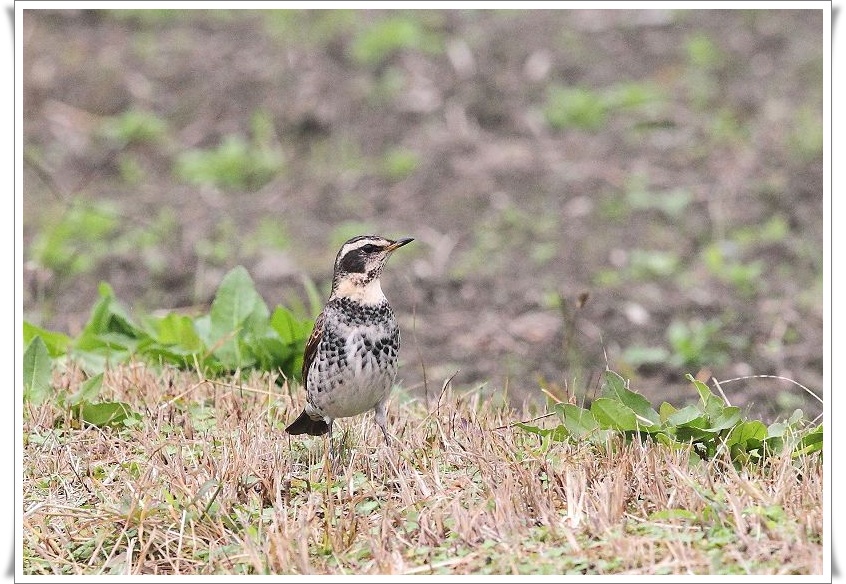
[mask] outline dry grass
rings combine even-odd
[[[53,405],[24,408],[24,574],[380,574],[696,573],[819,574],[823,572],[823,473],[820,458],[796,461],[781,457],[764,467],[739,470],[719,459],[698,467],[688,466],[686,454],[655,446],[614,446],[599,450],[585,445],[545,441],[515,428],[499,428],[520,419],[520,414],[482,400],[478,392],[461,396],[448,390],[432,408],[397,393],[391,404],[389,427],[398,439],[393,449],[386,448],[370,415],[335,425],[351,430],[344,438],[343,464],[333,470],[324,455],[326,440],[288,437],[282,428],[301,407],[302,395],[298,387],[277,387],[268,376],[249,379],[242,388],[171,370],[160,374],[138,364],[107,371],[102,398],[126,401],[142,414],[142,423],[121,429],[81,427]],[[71,370],[56,381],[73,390],[82,378]]]

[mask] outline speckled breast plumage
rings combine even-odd
[[[354,416],[373,409],[377,403],[389,394],[397,372],[397,358],[400,346],[400,332],[393,312],[386,299],[374,305],[363,304],[347,298],[334,298],[328,303],[324,310],[325,320],[323,334],[314,359],[308,371],[308,410],[323,417],[340,418]]]

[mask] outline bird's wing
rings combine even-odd
[[[319,345],[323,335],[325,315],[322,311],[315,321],[314,326],[305,346],[304,357],[302,372],[302,384],[307,389],[308,372],[316,354]]]

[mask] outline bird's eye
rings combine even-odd
[[[366,253],[373,253],[378,252],[380,248],[377,246],[372,244],[368,244],[361,247],[362,251]]]

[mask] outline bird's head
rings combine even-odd
[[[388,259],[393,251],[411,242],[414,238],[403,238],[394,240],[372,235],[363,235],[351,239],[344,243],[340,249],[335,260],[332,292],[332,296],[356,296],[365,301],[371,296],[370,292],[381,294],[381,289],[378,284],[379,277]]]

